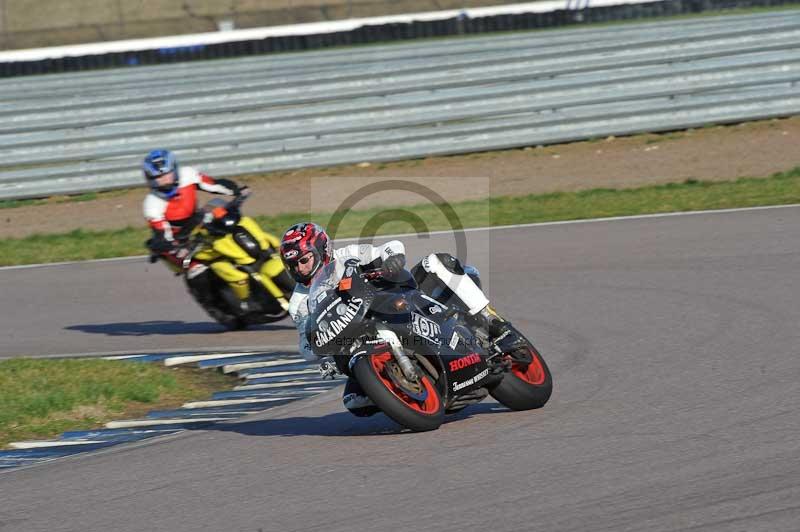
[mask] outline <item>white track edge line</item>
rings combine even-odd
[[[190,349],[182,348],[177,348],[162,350],[151,349],[138,351],[134,350],[129,350],[102,352],[72,353],[59,353],[39,355],[34,355],[28,354],[24,356],[34,356],[41,359],[76,358],[99,358],[111,356],[124,355],[140,356],[157,354],[169,357],[174,356],[183,356],[190,351],[194,351],[199,354],[242,352],[255,355],[262,354],[270,354],[269,351],[283,352],[283,356],[293,356],[297,351],[297,344],[288,344],[278,345],[268,344],[257,346],[242,346],[232,347],[226,352],[224,347]],[[0,360],[14,358],[17,356],[0,355]]]
[[[226,365],[222,366],[223,373],[232,373],[248,369],[265,368],[278,366],[295,365],[301,364],[307,361],[299,356],[296,358],[289,358],[269,361],[242,363]]]
[[[99,444],[108,443],[108,441],[98,440],[48,440],[46,441],[26,441],[12,442],[7,445],[13,449],[21,450],[30,449],[44,449],[54,447],[77,447],[85,445]]]
[[[244,356],[248,356],[252,354],[248,352],[233,352],[231,353],[218,353],[191,355],[178,355],[166,358],[163,361],[165,366],[172,366],[212,360],[231,358],[236,358]],[[266,357],[269,354],[265,354]]]
[[[295,375],[302,375],[319,373],[318,369],[311,369],[295,370],[291,371],[273,372],[269,372],[248,374],[243,377],[248,380],[263,378],[288,376]]]

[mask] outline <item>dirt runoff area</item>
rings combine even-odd
[[[660,134],[650,134],[619,138],[612,137],[584,142],[387,163],[365,163],[338,167],[281,172],[239,178],[254,190],[244,210],[249,215],[265,215],[290,212],[332,212],[355,191],[380,181],[385,182],[353,206],[357,209],[379,205],[396,206],[425,202],[418,190],[402,191],[392,182],[400,179],[423,185],[449,202],[498,196],[518,195],[599,188],[622,188],[682,181],[691,178],[702,180],[731,180],[740,177],[763,177],[800,166],[800,116]],[[59,233],[80,228],[89,230],[112,229],[143,225],[141,203],[146,192],[144,188],[99,194],[97,199],[77,202],[64,198],[51,198],[43,204],[0,209],[0,238],[22,237],[35,233]]]

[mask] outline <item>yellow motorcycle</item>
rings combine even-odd
[[[211,317],[229,329],[240,329],[249,325],[276,322],[288,316],[288,303],[296,282],[284,269],[279,252],[280,242],[276,237],[266,232],[251,218],[241,215],[240,206],[247,196],[239,196],[229,201],[219,198],[211,199],[197,214],[194,227],[189,234],[188,245],[179,256],[183,260],[176,261],[164,260],[176,274],[183,276],[190,294]]]

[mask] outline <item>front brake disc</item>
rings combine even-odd
[[[427,390],[424,386],[420,378],[415,382],[409,381],[404,374],[395,360],[386,363],[384,368],[388,377],[397,388],[414,400],[422,402],[427,399]]]

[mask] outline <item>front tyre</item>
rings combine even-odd
[[[221,308],[209,303],[204,303],[200,302],[201,306],[209,316],[229,330],[239,330],[243,329],[247,326],[247,322],[241,317],[226,311]]]
[[[191,282],[187,280],[187,288],[194,299],[209,316],[229,330],[237,330],[245,328],[247,324],[242,318],[231,312],[227,308],[228,306],[220,295],[214,293],[209,281],[205,279],[205,284],[199,282]]]
[[[430,376],[420,369],[421,376],[418,383],[411,383],[405,379],[398,365],[389,352],[381,354],[362,356],[356,362],[353,368],[353,373],[364,391],[386,415],[399,424],[414,431],[420,432],[438,429],[444,420],[444,403]]]
[[[490,394],[503,405],[513,410],[527,410],[541,408],[548,400],[552,392],[552,377],[549,369],[544,360],[534,346],[528,341],[528,348],[533,361],[526,367],[516,362],[512,362],[511,370],[505,374],[499,384],[490,390]]]

